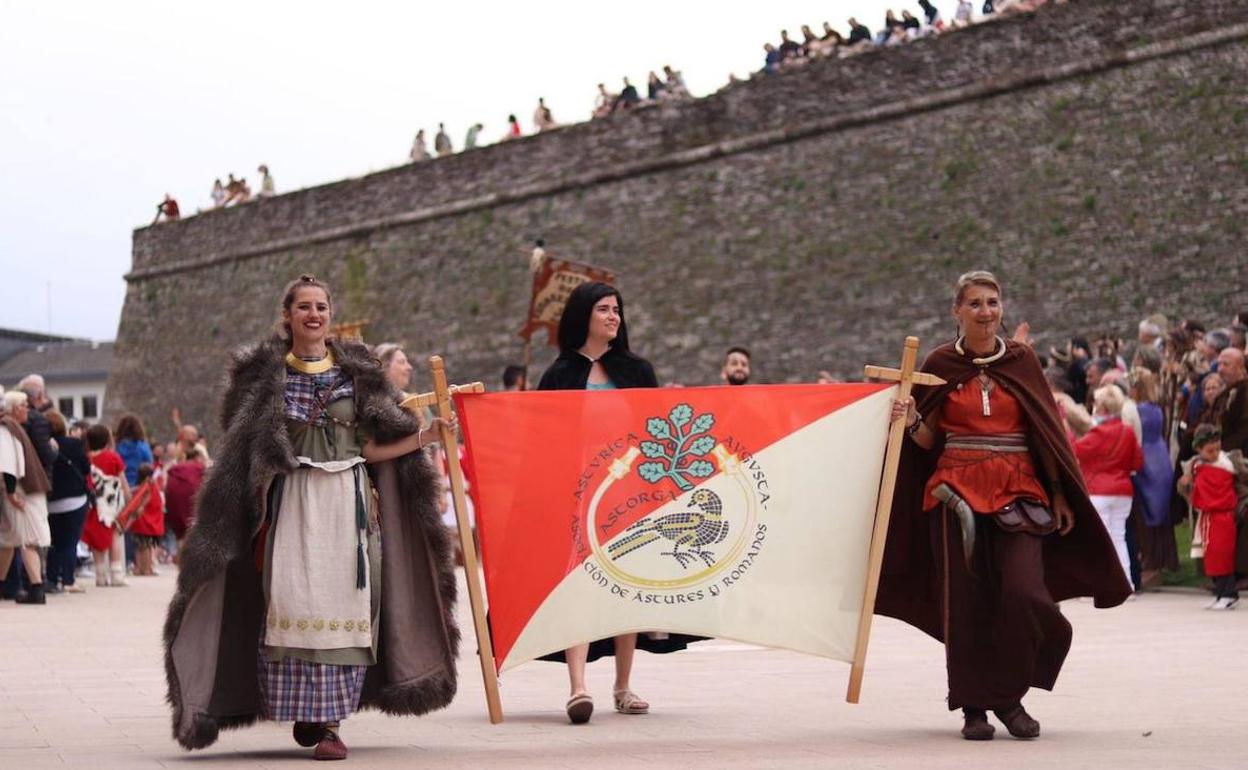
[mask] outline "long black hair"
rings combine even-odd
[[[608,284],[600,282],[586,282],[576,287],[569,296],[560,320],[557,338],[562,351],[575,352],[586,344],[590,319],[594,308],[604,297],[615,296],[619,307],[620,321],[616,337],[610,343],[610,350],[628,354],[629,348],[623,298],[616,288]]]

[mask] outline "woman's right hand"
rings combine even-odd
[[[895,421],[904,417],[906,427],[910,427],[918,420],[918,416],[915,399],[911,396],[904,400],[898,399],[893,400],[891,412],[891,421]]]
[[[453,435],[458,429],[458,419],[452,414],[448,420],[440,417],[434,417],[427,428],[420,431],[420,442],[421,446],[427,446],[441,441],[441,430],[444,426]]]
[[[14,493],[6,493],[6,498],[11,506],[12,506],[17,510],[21,511],[25,510],[25,502],[23,498]]]

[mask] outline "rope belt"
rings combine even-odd
[[[945,448],[963,449],[1009,453],[1019,453],[1029,451],[1025,434],[1017,433],[1005,433],[1001,434],[951,434],[946,438]]]

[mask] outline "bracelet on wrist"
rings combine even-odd
[[[924,424],[921,416],[912,424],[907,426],[906,429],[907,434],[913,437],[921,427]]]

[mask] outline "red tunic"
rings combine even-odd
[[[112,546],[114,530],[103,524],[99,519],[94,507],[88,512],[81,539],[92,551],[106,551]],[[125,464],[121,457],[114,450],[103,450],[92,455],[90,459],[92,464],[106,475],[124,477],[125,471]]]
[[[1235,475],[1224,452],[1215,465],[1197,460],[1193,465],[1192,505],[1200,511],[1200,527],[1205,545],[1204,564],[1206,575],[1212,577],[1235,573],[1236,529],[1234,514],[1237,504],[1235,485]]]
[[[946,447],[937,461],[937,467],[925,486],[924,510],[932,510],[941,504],[931,493],[941,483],[949,484],[977,513],[990,514],[1019,498],[1033,499],[1049,506],[1049,497],[1036,475],[1031,452],[998,452],[989,450]],[[983,415],[981,389],[976,378],[950,392],[943,402],[939,415],[939,427],[946,435],[1027,434],[1029,427],[1018,402],[1004,387],[994,383],[989,395],[991,416]]]
[[[150,487],[150,493],[142,511],[138,513],[130,531],[136,535],[159,537],[163,536],[165,531],[163,498],[159,488],[158,482],[153,479],[148,481],[145,485]],[[136,496],[142,493],[142,486],[134,492]]]

